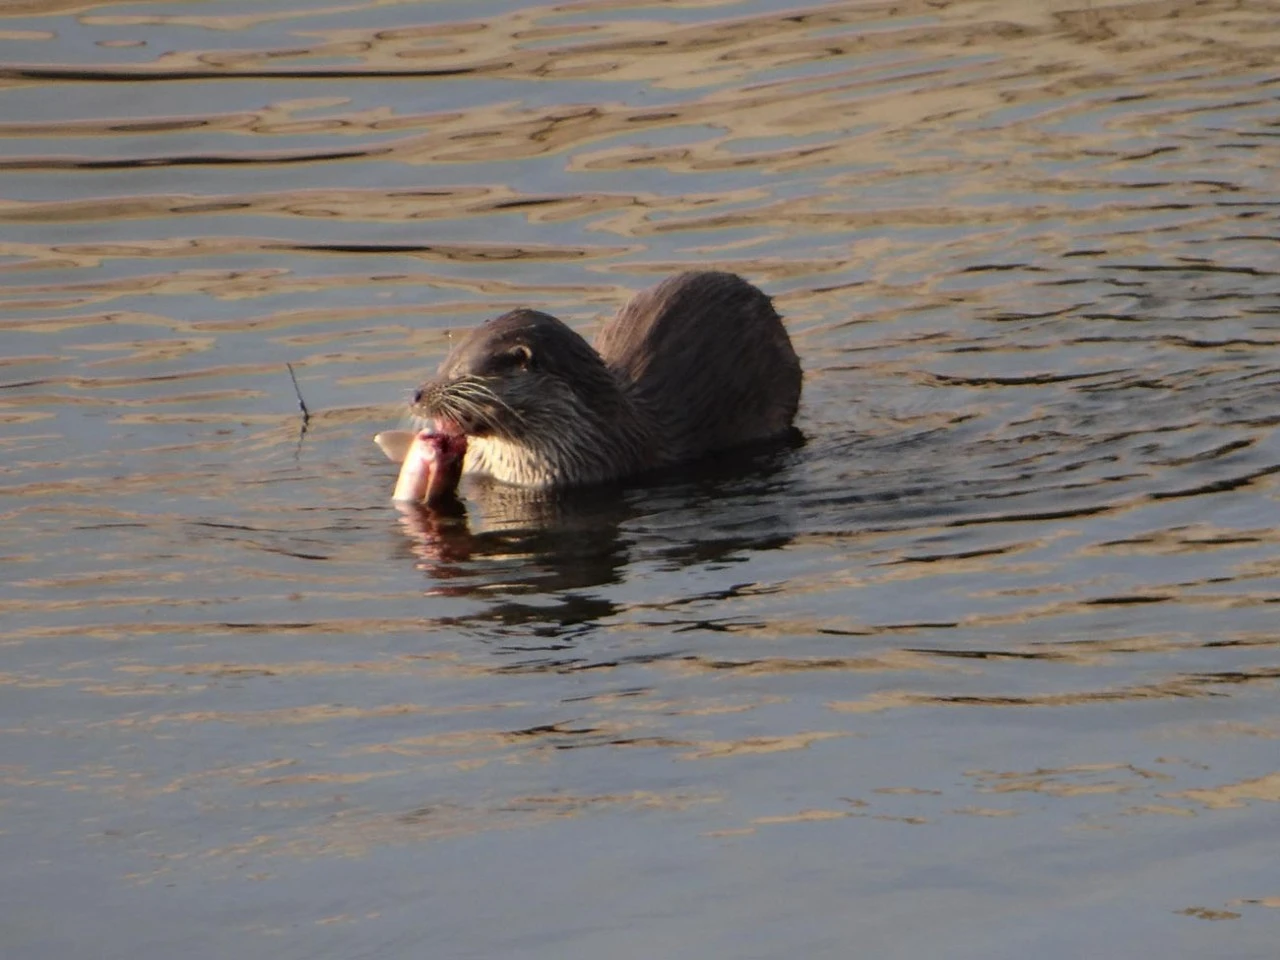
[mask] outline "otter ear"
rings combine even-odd
[[[533,364],[533,351],[527,344],[519,343],[511,347],[495,358],[495,367],[500,370],[523,369],[529,369]]]

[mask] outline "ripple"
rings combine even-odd
[[[1273,14],[1260,5],[1139,0],[1105,6],[909,3],[532,5],[504,11],[359,1],[219,11],[185,3],[9,4],[0,172],[0,422],[2,673],[12,836],[34,917],[92,882],[167,941],[252,956],[262,935],[287,931],[298,952],[394,955],[427,924],[444,954],[505,955],[535,942],[586,955],[645,926],[701,955],[733,955],[769,921],[779,950],[817,956],[837,942],[923,954],[985,916],[975,952],[1007,954],[1018,937],[1006,909],[1091,955],[1178,947],[1181,924],[1268,900],[1255,842],[1274,797],[1277,413],[1280,353]],[[807,369],[799,442],[614,490],[561,497],[471,486],[464,518],[388,509],[393,470],[369,443],[464,328],[523,304],[549,310],[588,335],[639,287],[691,265],[738,270],[775,296]],[[148,951],[84,899],[49,928],[118,953]],[[168,914],[149,912],[131,889],[164,879]],[[534,861],[547,881],[507,894],[512,869]],[[1096,890],[1119,881],[1130,893],[1121,912]],[[28,951],[67,956],[69,938]]]

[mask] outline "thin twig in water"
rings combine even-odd
[[[302,415],[302,420],[295,452],[295,460],[299,458],[301,447],[307,432],[311,415],[303,397],[292,365],[286,361],[286,366],[292,381]]]
[[[291,363],[286,362],[286,366],[291,378],[303,417],[303,423],[304,429],[309,422],[311,415],[303,397],[293,368]]]

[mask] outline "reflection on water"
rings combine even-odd
[[[718,3],[47,3],[0,9],[0,495],[6,898],[13,956],[420,956],[427,937],[442,957],[676,955],[846,957],[854,940],[872,955],[1022,956],[1060,943],[1062,956],[1127,957],[1143,952],[1251,958],[1273,953],[1280,878],[1263,837],[1280,792],[1275,743],[1280,347],[1276,165],[1280,10],[1238,2]],[[639,288],[693,265],[735,270],[774,294],[807,369],[799,444],[620,488],[553,497],[471,487],[462,517],[393,510],[391,468],[371,444],[460,330],[516,306],[535,305],[588,332]],[[287,363],[313,416],[303,424]]]

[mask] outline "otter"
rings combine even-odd
[[[541,489],[581,486],[615,480],[788,434],[799,405],[802,369],[784,326],[769,297],[737,275],[724,272],[689,272],[676,275],[637,295],[599,332],[594,347],[559,319],[533,309],[517,309],[487,322],[470,332],[445,359],[436,376],[416,390],[411,409],[419,432],[391,431],[375,438],[389,457],[405,463],[395,497],[433,502],[452,496],[461,475],[486,475],[506,483]]]

